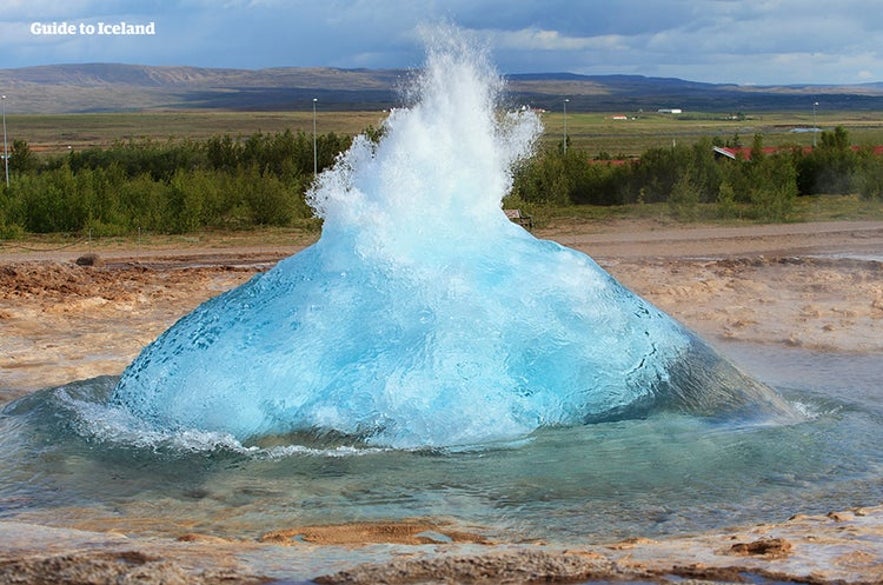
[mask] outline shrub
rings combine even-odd
[[[737,217],[738,213],[738,209],[735,196],[735,191],[732,185],[727,180],[720,183],[717,199],[717,209],[719,217],[726,219],[731,219]]]
[[[857,191],[862,198],[869,199],[883,199],[883,158],[876,156],[870,151],[864,151],[859,154],[855,179]]]
[[[673,186],[668,201],[670,210],[676,218],[687,221],[694,221],[697,217],[697,211],[699,200],[699,190],[691,178],[689,169],[681,175]]]

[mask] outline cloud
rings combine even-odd
[[[424,54],[417,30],[421,24],[446,20],[474,33],[488,43],[501,72],[568,71],[578,73],[627,73],[678,77],[700,81],[778,83],[844,83],[872,79],[883,70],[883,14],[875,0],[842,0],[835,4],[809,0],[765,0],[757,3],[738,0],[621,0],[609,3],[562,0],[342,0],[165,0],[67,0],[7,0],[0,14],[0,66],[10,67],[67,62],[106,61],[152,64],[255,68],[281,66],[315,66],[393,68],[420,66]],[[156,39],[88,39],[36,38],[27,31],[31,21],[156,21]]]
[[[564,35],[557,31],[532,28],[518,30],[510,31],[484,30],[480,32],[489,38],[497,50],[538,51],[562,51],[567,52],[578,51],[626,49],[622,36],[609,34],[590,37],[581,37]]]

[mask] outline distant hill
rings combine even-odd
[[[9,96],[8,110],[20,113],[53,113],[130,111],[166,109],[310,110],[313,98],[320,99],[323,109],[342,110],[386,109],[402,104],[399,89],[411,75],[412,71],[320,68],[276,68],[256,70],[186,67],[167,67],[101,63],[0,69],[0,92]],[[511,104],[558,110],[566,96],[571,111],[630,111],[681,108],[685,111],[727,112],[773,110],[807,110],[817,100],[828,110],[883,110],[883,82],[849,86],[746,86],[694,82],[671,78],[658,78],[630,75],[585,76],[567,73],[509,74],[507,99]]]

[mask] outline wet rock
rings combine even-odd
[[[213,544],[227,544],[233,542],[228,539],[205,534],[193,533],[187,533],[180,536],[176,539],[179,542]]]
[[[612,550],[625,550],[634,548],[641,545],[654,544],[654,540],[642,537],[632,537],[610,545],[608,546]]]
[[[758,556],[766,558],[784,558],[791,552],[793,545],[788,541],[782,538],[766,538],[747,543],[738,543],[733,545],[729,550],[729,554],[744,556]]]
[[[268,532],[260,537],[260,542],[282,545],[295,545],[302,543],[333,545],[398,544],[411,545],[450,543],[491,544],[488,540],[480,535],[453,529],[449,526],[417,522],[393,522],[355,523],[340,525],[307,526]]]
[[[569,583],[618,577],[622,574],[613,563],[596,555],[584,555],[576,553],[552,554],[543,551],[525,550],[480,556],[442,557],[414,560],[394,560],[384,565],[369,565],[316,578],[315,582],[324,585],[353,585],[385,583],[419,584],[440,583],[468,583],[478,585],[508,583]]]
[[[76,259],[75,263],[80,266],[102,266],[104,262],[102,258],[97,254],[93,253],[89,253],[81,256]]]
[[[0,583],[11,585],[42,585],[50,583],[57,585],[95,585],[131,583],[161,583],[165,585],[217,585],[234,583],[245,585],[265,583],[266,579],[238,574],[230,569],[212,569],[201,571],[191,571],[175,562],[151,556],[135,550],[130,551],[82,553],[29,557],[0,561]]]
[[[850,521],[855,519],[856,514],[851,511],[832,511],[827,514],[827,517],[836,522],[845,522]]]

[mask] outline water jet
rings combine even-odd
[[[159,337],[126,369],[110,400],[154,428],[227,433],[246,444],[267,437],[344,437],[356,444],[410,448],[484,444],[522,438],[543,427],[559,427],[647,415],[664,409],[707,417],[794,417],[792,409],[770,389],[745,376],[684,327],[618,283],[585,254],[536,238],[507,219],[500,203],[512,184],[511,166],[528,155],[542,127],[536,114],[527,110],[501,114],[502,83],[484,54],[456,35],[448,35],[429,48],[426,66],[413,83],[413,103],[390,114],[379,144],[359,136],[331,170],[320,175],[307,197],[325,223],[319,241],[240,287],[202,305]]]

